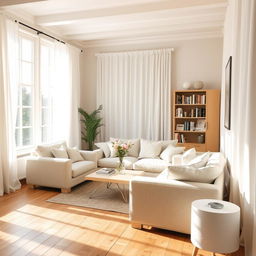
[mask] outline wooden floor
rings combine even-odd
[[[120,255],[135,256],[146,255],[157,256],[190,256],[192,252],[193,247],[190,241],[189,236],[172,232],[157,229],[147,230],[137,230],[130,227],[127,215],[79,207],[57,204],[46,202],[46,200],[60,192],[53,190],[39,189],[33,190],[24,185],[21,190],[11,194],[0,197],[0,255],[3,256],[13,255],[17,256],[30,255],[30,256],[43,255],[54,256],[59,255],[63,256],[80,255],[101,255],[116,256]],[[201,249],[197,255],[204,256],[208,256],[212,254]],[[234,256],[244,256],[242,248],[239,252],[231,254]]]

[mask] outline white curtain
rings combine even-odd
[[[69,73],[70,79],[69,77],[70,87],[69,86],[70,93],[69,91],[70,99],[69,121],[68,142],[68,144],[73,147],[74,146],[80,148],[81,146],[80,119],[79,116],[78,109],[80,106],[80,50],[74,47],[70,46],[68,46],[69,56]]]
[[[256,47],[256,2],[253,0],[242,1],[236,0],[234,1],[229,1],[228,11],[227,12],[224,42],[224,66],[226,63],[228,55],[232,55],[233,59],[232,64],[232,90],[231,127],[230,131],[222,130],[222,149],[228,157],[230,163],[231,177],[231,191],[230,199],[241,206],[242,214],[242,237],[245,247],[246,256],[256,256],[256,141],[255,137],[256,125],[256,117],[255,113],[256,105]]]
[[[80,125],[78,109],[80,105],[80,50],[74,47],[57,42],[55,42],[54,53],[54,68],[53,75],[54,79],[53,88],[54,93],[53,100],[53,136],[54,140],[66,140],[68,145],[72,147],[75,146],[80,148],[81,144]]]
[[[161,49],[157,50],[152,50],[101,54],[97,55],[97,106],[103,105],[102,117],[104,125],[101,129],[100,140],[108,140],[110,136],[125,138],[142,138],[154,140],[165,139],[170,139],[170,133],[171,76],[171,49]]]
[[[15,128],[17,108],[17,104],[19,69],[19,57],[18,46],[19,42],[18,35],[18,25],[10,20],[1,15],[0,16],[0,124],[0,166],[0,195],[14,191],[20,188],[20,183],[17,177],[17,163],[16,156],[15,133]]]

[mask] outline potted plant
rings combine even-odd
[[[88,143],[89,150],[93,150],[93,148],[94,142],[98,133],[100,133],[96,130],[104,124],[101,123],[102,119],[101,117],[98,117],[98,115],[103,108],[101,104],[97,109],[90,114],[81,108],[78,109],[78,110],[82,117],[81,121],[83,126],[81,133],[82,135],[82,140],[83,140],[87,143]]]

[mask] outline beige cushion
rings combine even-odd
[[[166,161],[167,162],[172,162],[172,157],[177,154],[183,153],[185,149],[185,147],[176,147],[171,144],[163,151],[162,152],[160,156],[161,159]]]
[[[137,170],[141,170],[149,172],[160,172],[167,168],[170,164],[167,162],[163,160],[159,159],[142,159],[134,163],[134,169]]]
[[[159,141],[155,141],[145,140],[141,139],[141,144],[139,158],[155,158],[159,156],[162,148],[162,143]]]
[[[103,158],[98,160],[98,165],[99,167],[116,168],[118,166],[119,162],[119,158],[117,157],[113,158]],[[137,158],[131,157],[124,157],[124,159],[123,161],[126,169],[130,169],[130,171],[133,167],[133,165],[137,160]]]
[[[110,138],[110,141],[113,142],[117,140],[119,140],[123,143],[131,143],[132,145],[128,151],[128,152],[127,156],[138,157],[140,149],[140,140],[138,139],[122,139],[114,138]]]
[[[72,161],[73,163],[75,162],[82,161],[84,160],[80,153],[78,149],[72,148],[67,148],[67,150],[69,157]]]
[[[95,168],[96,168],[96,166],[95,162],[91,161],[78,161],[80,162],[76,162],[72,164],[72,177],[74,178],[81,175],[82,174],[83,174]]]
[[[190,166],[192,166],[197,168],[204,167],[207,163],[210,156],[210,152],[206,152],[203,154],[199,155],[193,159],[187,164]]]
[[[108,142],[98,142],[100,143],[95,143],[95,145],[103,151],[104,155],[106,158],[110,157],[110,149],[108,145]]]
[[[113,144],[112,142],[107,142],[107,144],[109,148],[110,152],[110,156],[108,157],[112,158],[115,158],[117,153],[116,149],[114,149]]]
[[[197,156],[196,153],[196,152],[195,148],[192,148],[183,153],[183,164],[187,164],[193,159]]]
[[[35,152],[39,155],[37,156],[44,157],[53,157],[52,150],[56,148],[57,148],[57,149],[62,147],[65,148],[67,147],[66,142],[62,142],[58,143],[45,145],[38,145],[35,150]]]
[[[160,141],[162,145],[162,152],[164,150],[170,145],[176,146],[178,142],[178,140],[162,140]]]
[[[69,157],[67,153],[66,149],[61,149],[63,148],[57,149],[58,148],[53,148],[52,151],[53,156],[56,158],[66,158],[68,159]]]

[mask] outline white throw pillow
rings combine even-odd
[[[160,141],[162,145],[162,152],[164,150],[170,145],[176,146],[178,142],[178,140],[162,140]]]
[[[35,150],[35,152],[39,155],[37,156],[44,157],[53,157],[52,150],[56,148],[57,148],[57,149],[62,147],[65,148],[67,147],[66,142],[60,142],[60,143],[45,145],[38,145]]]
[[[117,150],[113,147],[113,143],[111,142],[107,142],[108,148],[109,146],[110,154],[110,158],[117,157],[116,154],[117,154]]]
[[[189,166],[192,166],[197,168],[204,167],[207,163],[210,156],[210,152],[207,152],[203,154],[197,156],[188,163]]]
[[[80,153],[78,149],[72,148],[67,148],[67,150],[69,157],[72,161],[72,163],[80,161],[84,161],[84,160]]]
[[[95,143],[95,145],[103,151],[105,158],[109,158],[110,156],[110,149],[108,145],[108,142],[98,142],[100,143]]]
[[[183,164],[187,164],[193,159],[196,157],[196,152],[195,148],[192,148],[188,150],[183,153]]]
[[[61,149],[52,149],[52,153],[55,158],[66,158],[68,159],[69,157],[67,153],[66,149],[65,149],[59,148]]]
[[[154,158],[158,157],[161,151],[162,147],[162,143],[159,141],[153,141],[145,140],[141,139],[141,144],[139,158]]]
[[[185,148],[186,147],[176,147],[171,144],[163,151],[162,152],[160,156],[161,159],[166,161],[167,162],[172,162],[172,158],[173,156],[184,152]]]
[[[127,156],[138,157],[140,148],[140,140],[138,139],[124,139],[112,138],[111,136],[110,141],[110,142],[114,142],[114,141],[118,140],[122,143],[128,143],[132,144],[132,145],[128,151],[128,152]]]
[[[204,167],[198,168],[191,166],[169,166],[169,174],[168,179],[181,180],[196,182],[207,183],[212,183],[220,174],[223,170],[220,165],[210,165]]]

